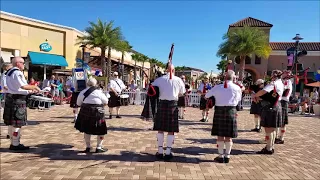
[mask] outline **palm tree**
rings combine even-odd
[[[116,49],[122,53],[121,60],[121,64],[124,65],[124,59],[125,53],[132,49],[132,46],[130,45],[128,41],[121,40],[123,41],[118,41],[118,43]],[[122,76],[122,80],[124,80],[124,68],[122,68],[122,73],[121,71]]]
[[[140,78],[141,76],[141,87],[143,87],[144,77],[144,63],[149,61],[149,57],[145,56],[146,55],[141,55],[140,63],[141,61],[142,63],[142,69],[141,72],[140,70],[141,74]]]
[[[137,62],[140,62],[141,56],[140,54],[136,53],[137,54],[132,54],[131,56],[134,61],[135,61],[134,70],[134,81],[137,82],[137,76],[136,75],[137,71],[136,73]]]
[[[270,54],[271,50],[269,43],[267,34],[263,31],[257,28],[251,27],[244,27],[242,28],[232,29],[227,33],[223,37],[224,42],[220,44],[219,49],[216,55],[220,57],[235,56],[240,56],[240,79],[243,79],[245,67],[245,61],[246,57],[254,54],[260,57],[264,58],[268,58]]]
[[[222,60],[224,59],[220,60],[218,64],[216,65],[218,70],[221,70],[223,73],[225,71],[228,61],[229,60]]]
[[[90,46],[90,48],[100,48],[101,50],[101,64],[103,68],[103,73],[106,77],[106,82],[107,82],[110,76],[111,72],[111,50],[116,48],[119,41],[124,39],[123,38],[122,33],[120,27],[114,27],[114,21],[106,22],[102,22],[99,18],[97,22],[98,23],[90,22],[89,21],[90,26],[85,29],[85,31],[87,34],[81,37],[78,37],[78,41],[77,44],[81,44]],[[106,50],[108,50],[108,53],[107,66],[105,62],[106,57]]]

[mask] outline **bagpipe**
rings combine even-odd
[[[280,95],[281,94],[277,93],[276,89],[275,82],[272,83],[274,83],[273,85],[274,87],[272,91],[268,92],[258,98],[262,99],[261,104],[262,107],[273,107],[277,105]],[[273,76],[271,78],[272,80],[279,79],[280,79],[283,73],[284,72],[278,71],[276,72],[275,72]]]

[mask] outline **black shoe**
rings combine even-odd
[[[182,119],[184,119],[183,115],[181,118]]]
[[[257,132],[261,131],[257,128],[255,128],[250,130],[253,132]]]
[[[109,119],[112,119],[112,115],[109,115]]]
[[[169,155],[165,154],[164,159],[166,161],[168,161],[172,159],[173,158],[173,154],[171,152]]]
[[[215,158],[214,161],[220,163],[224,163],[225,162],[223,157],[219,157],[219,156]]]
[[[15,151],[23,150],[27,150],[31,149],[27,146],[22,145],[24,144],[20,144],[17,146],[10,145],[10,148],[8,149],[13,150],[17,150]]]
[[[156,156],[157,159],[163,159],[164,158],[163,154],[161,154],[157,152],[155,156]]]
[[[92,148],[86,148],[84,151],[84,153],[90,153],[91,149]]]
[[[274,153],[274,149],[270,150],[272,151],[267,150],[266,146],[265,148],[264,148],[260,151],[256,152],[257,154],[261,154],[272,155]]]
[[[231,158],[224,157],[224,163],[229,163],[230,159]]]
[[[201,119],[200,122],[205,122],[206,120],[205,119]]]
[[[8,139],[10,139],[10,136],[8,135],[5,137]]]
[[[121,116],[117,115],[116,118],[121,118]]]
[[[107,151],[107,149],[99,148],[101,149],[96,149],[95,153],[102,153]]]
[[[284,140],[278,139],[278,137],[275,141],[275,144],[284,144]]]

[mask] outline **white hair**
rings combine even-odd
[[[228,80],[233,80],[235,77],[236,76],[234,71],[233,70],[229,70],[226,72],[226,76]]]
[[[95,78],[91,77],[90,77],[87,82],[87,85],[91,87],[98,85],[97,84],[97,80]]]
[[[258,79],[255,83],[255,85],[263,84],[264,82],[264,80],[262,79]]]

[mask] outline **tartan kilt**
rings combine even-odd
[[[213,136],[217,136],[226,137],[235,138],[238,136],[237,123],[237,119],[236,121],[237,116],[237,112],[236,107],[230,106],[215,106],[212,129],[211,134]]]
[[[186,98],[185,100],[186,96],[182,96],[178,98],[178,107],[185,107],[186,105]]]
[[[257,102],[252,101],[250,110],[250,114],[260,115],[261,113],[261,111],[262,107],[260,103],[255,103]]]
[[[108,107],[112,108],[116,107],[120,107],[121,106],[120,97],[121,96],[116,96],[113,92],[109,92],[110,96],[109,102],[108,103]]]
[[[205,96],[201,96],[200,103],[200,110],[205,110],[207,107],[207,100],[203,97]]]
[[[281,100],[282,114],[282,119],[284,124],[287,125],[288,123],[288,108],[289,102],[285,101],[286,100]]]
[[[72,92],[72,94],[70,102],[70,107],[73,108],[78,108],[79,106],[77,104],[77,99],[80,93],[81,92]]]
[[[151,101],[149,96],[147,96],[146,99],[143,110],[141,114],[141,117],[148,119],[152,119],[154,118],[152,110]]]
[[[104,115],[105,115],[104,105],[92,104],[82,104],[75,124],[75,128],[81,132],[92,135],[103,135],[107,134],[107,128],[105,119]]]
[[[261,121],[260,123],[262,127],[267,127],[274,128],[283,127],[282,113],[282,109],[280,104],[278,102],[277,105],[273,107],[268,106],[262,107],[261,115],[260,117]]]
[[[178,109],[177,105],[177,101],[160,100],[158,104],[158,106],[156,114],[154,121],[154,125],[153,130],[155,131],[174,132],[179,132]]]
[[[10,125],[16,127],[24,126],[27,125],[27,96],[25,95],[10,94],[6,94],[5,99],[5,104],[3,116],[4,122],[6,125]]]

